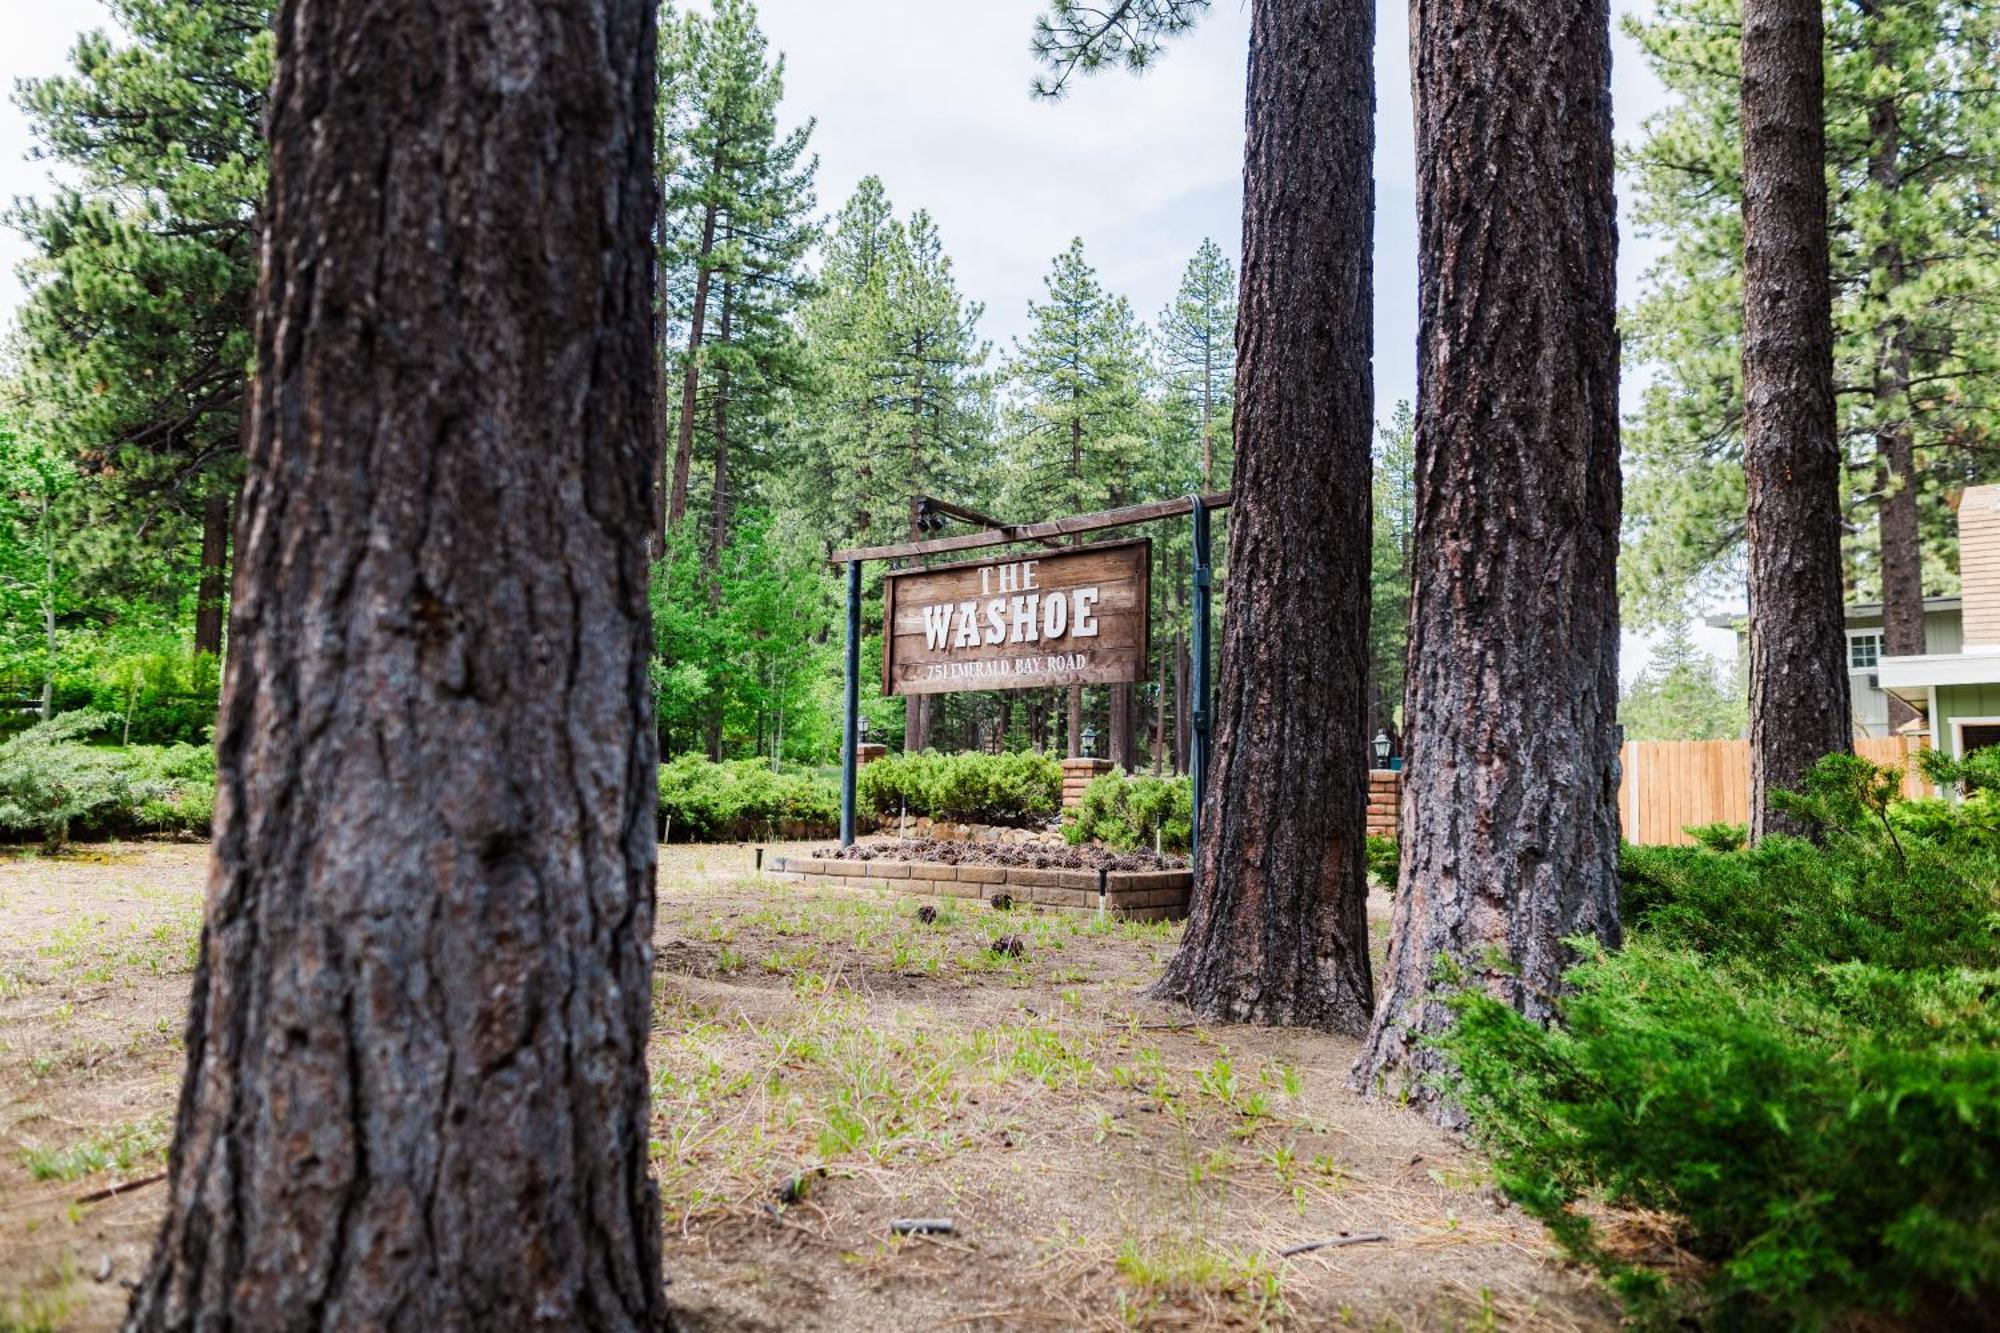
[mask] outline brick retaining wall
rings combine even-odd
[[[1099,908],[1099,872],[1090,870],[1045,869],[900,861],[881,859],[867,861],[793,856],[772,859],[772,872],[797,882],[937,897],[990,900],[998,893],[1008,894],[1015,907],[1093,913]],[[1176,920],[1186,916],[1191,885],[1190,870],[1143,872],[1110,872],[1104,876],[1103,906],[1108,915],[1131,920]]]

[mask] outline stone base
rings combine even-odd
[[[1015,907],[1094,914],[1101,905],[1106,914],[1124,920],[1179,920],[1187,915],[1192,878],[1191,871],[1109,872],[1103,876],[1103,893],[1100,898],[1098,871],[908,862],[879,859],[867,861],[792,856],[772,859],[771,872],[796,882],[932,897],[989,900],[1001,892],[1010,896]]]
[[[1062,759],[1063,782],[1062,803],[1064,810],[1073,808],[1079,804],[1087,787],[1098,777],[1110,772],[1114,766],[1111,760],[1079,757]]]

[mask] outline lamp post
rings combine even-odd
[[[1096,734],[1094,727],[1086,726],[1081,734],[1081,753],[1084,758],[1094,758],[1094,749]]]
[[[1372,743],[1372,747],[1377,769],[1386,769],[1388,765],[1392,744],[1386,731],[1379,731]]]

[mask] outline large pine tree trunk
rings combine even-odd
[[[194,646],[197,653],[218,654],[222,652],[230,533],[230,498],[227,491],[213,488],[204,499],[203,520]]]
[[[1373,5],[1362,0],[1255,0],[1252,17],[1236,409],[1236,507],[1230,525],[1230,583],[1215,737],[1191,915],[1180,947],[1154,992],[1220,1019],[1362,1032],[1372,1007],[1365,915],[1366,698],[1370,523]]]
[[[1874,395],[1877,417],[1876,442],[1881,488],[1878,516],[1883,612],[1883,652],[1888,655],[1919,655],[1925,651],[1924,595],[1915,452],[1909,412],[1911,361],[1903,319],[1892,315],[1877,332],[1878,344]],[[1900,101],[1894,96],[1884,96],[1870,110],[1871,178],[1884,195],[1894,196],[1902,187]],[[1905,257],[1892,228],[1887,230],[1875,254],[1876,279],[1884,293],[1892,293],[1909,279]],[[1899,697],[1890,696],[1889,721],[1899,727],[1915,715]],[[1885,38],[1873,48],[1877,65],[1891,61]]]
[[[694,430],[700,373],[700,351],[703,344],[706,308],[713,270],[711,266],[717,223],[717,206],[711,202],[705,210],[692,305],[687,356],[682,372],[682,384],[670,485],[666,507],[666,532],[678,526],[686,513],[692,464]],[[719,159],[713,167],[718,175],[722,169]]]
[[[1402,859],[1385,993],[1354,1078],[1365,1090],[1385,1087],[1392,1073],[1439,1116],[1454,1116],[1415,1075],[1438,1070],[1441,1058],[1418,1043],[1447,1024],[1449,1011],[1427,999],[1445,964],[1536,1021],[1549,1021],[1572,934],[1618,940],[1617,557],[1621,502],[1608,0],[1561,6],[1529,0],[1418,0],[1412,11],[1418,147],[1420,353],[1410,670],[1406,689]]]
[[[1742,26],[1744,183],[1744,462],[1747,502],[1751,695],[1751,835],[1803,831],[1795,818],[1770,808],[1770,792],[1796,788],[1815,761],[1852,746],[1840,539],[1841,460],[1835,438],[1830,280],[1824,152],[1822,15],[1819,0],[1745,0]]]
[[[651,1330],[664,1322],[657,1195],[647,1172],[655,792],[646,582],[653,376],[648,320],[655,7],[647,0],[548,0],[497,24],[487,0],[283,0],[269,125],[270,175],[242,529],[220,729],[216,831],[163,1228],[127,1321],[129,1329],[432,1328]]]

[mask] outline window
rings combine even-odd
[[[1882,634],[1878,632],[1852,633],[1848,636],[1848,667],[1851,672],[1874,671],[1877,667],[1882,649]]]
[[[1962,725],[1959,730],[1960,750],[1960,759],[1969,756],[1976,751],[2000,743],[2000,725],[1984,723]]]

